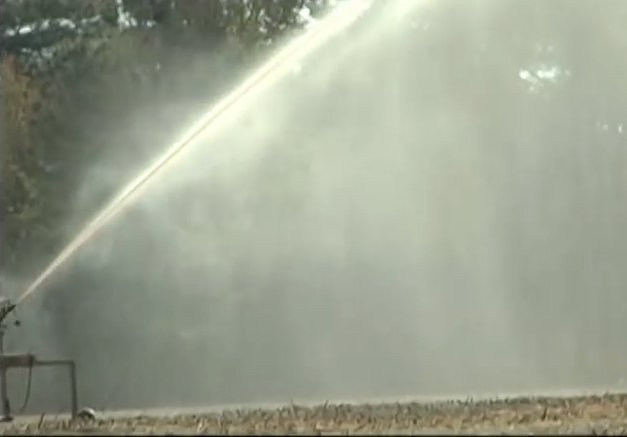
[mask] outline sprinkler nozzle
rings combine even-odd
[[[2,323],[7,316],[16,308],[16,304],[12,303],[9,299],[3,299],[1,300],[0,301],[0,323]]]

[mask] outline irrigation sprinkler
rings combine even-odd
[[[93,416],[93,411],[86,409],[79,414],[77,409],[76,370],[74,361],[68,359],[48,360],[41,360],[31,354],[8,354],[4,352],[3,340],[8,328],[5,319],[27,298],[41,288],[42,284],[73,256],[121,211],[135,200],[145,187],[175,161],[189,145],[194,143],[214,125],[237,107],[244,107],[246,97],[255,94],[290,70],[290,65],[316,49],[324,42],[351,24],[369,8],[373,0],[352,0],[337,7],[323,20],[312,26],[302,35],[292,41],[272,56],[229,94],[206,111],[197,122],[163,153],[132,180],[87,224],[13,302],[0,297],[0,402],[2,402],[2,415],[0,421],[11,421],[11,413],[7,391],[7,370],[14,368],[29,368],[29,380],[33,367],[50,366],[65,366],[69,368],[71,381],[72,417]]]
[[[44,367],[61,366],[67,368],[69,372],[70,382],[71,412],[72,419],[78,418],[78,407],[76,373],[76,366],[74,361],[69,359],[51,359],[43,360],[30,353],[6,353],[4,347],[4,338],[10,326],[21,326],[20,321],[16,318],[12,324],[5,323],[5,319],[15,310],[16,305],[8,299],[0,297],[0,398],[2,413],[0,418],[0,422],[9,422],[13,420],[8,392],[8,370],[13,369],[28,369],[28,385],[22,411],[26,408],[30,392],[30,385],[32,373],[34,367]]]

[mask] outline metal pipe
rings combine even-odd
[[[78,416],[78,408],[77,385],[76,365],[73,360],[65,359],[57,359],[53,360],[36,360],[31,364],[35,367],[54,366],[67,366],[69,370],[70,384],[71,410],[71,415],[72,419],[76,419]]]
[[[8,368],[5,366],[0,366],[0,401],[2,404],[2,416],[0,419],[0,421],[5,422],[11,421],[12,419],[8,394],[7,374]],[[4,340],[5,330],[4,326],[0,326],[0,356],[4,356]]]
[[[78,417],[78,402],[77,387],[77,383],[76,366],[74,361],[71,361],[69,365],[70,374],[71,396],[71,416],[72,420],[76,420]]]
[[[64,359],[40,360],[35,358],[33,354],[2,354],[0,351],[0,374],[1,378],[0,395],[3,401],[3,420],[8,421],[12,420],[9,404],[7,390],[7,373],[9,369],[14,368],[46,367],[55,366],[67,366],[69,371],[70,385],[71,417],[75,420],[78,416],[78,406],[77,385],[76,366],[74,360]]]

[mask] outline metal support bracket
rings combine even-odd
[[[0,398],[2,414],[0,421],[6,422],[12,420],[10,405],[8,395],[7,375],[9,369],[16,368],[25,368],[30,369],[34,367],[65,366],[69,370],[70,384],[71,408],[71,418],[75,420],[78,416],[78,408],[77,389],[76,366],[73,360],[64,359],[42,360],[37,359],[33,354],[8,354],[4,353],[4,329],[0,326]]]

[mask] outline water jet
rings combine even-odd
[[[134,202],[149,183],[156,178],[184,152],[186,147],[230,112],[245,104],[246,99],[257,94],[290,71],[295,62],[314,51],[323,44],[350,25],[370,6],[373,0],[347,0],[329,12],[323,19],[289,42],[268,59],[234,90],[212,107],[169,148],[134,179],[125,186],[61,251],[26,288],[14,301],[6,301],[0,308],[0,326],[4,326],[5,319],[32,294],[36,291],[86,244],[90,241],[125,208]],[[69,368],[70,374],[72,401],[71,414],[74,419],[78,416],[75,362],[71,360],[42,360],[31,354],[7,354],[1,349],[0,354],[0,370],[2,385],[0,389],[0,396],[4,401],[4,414],[8,421],[11,416],[6,389],[6,374],[8,369],[61,365]],[[0,330],[0,342],[4,337],[5,329]]]
[[[140,193],[141,189],[147,184],[169,164],[197,137],[208,129],[224,115],[242,103],[247,96],[260,91],[283,75],[292,63],[314,50],[330,38],[348,26],[369,7],[371,0],[348,0],[335,9],[319,23],[275,54],[231,93],[215,105],[171,147],[142,173],[132,181],[90,222],[83,229],[18,297],[13,307],[17,306],[32,293],[70,257],[88,241]]]

